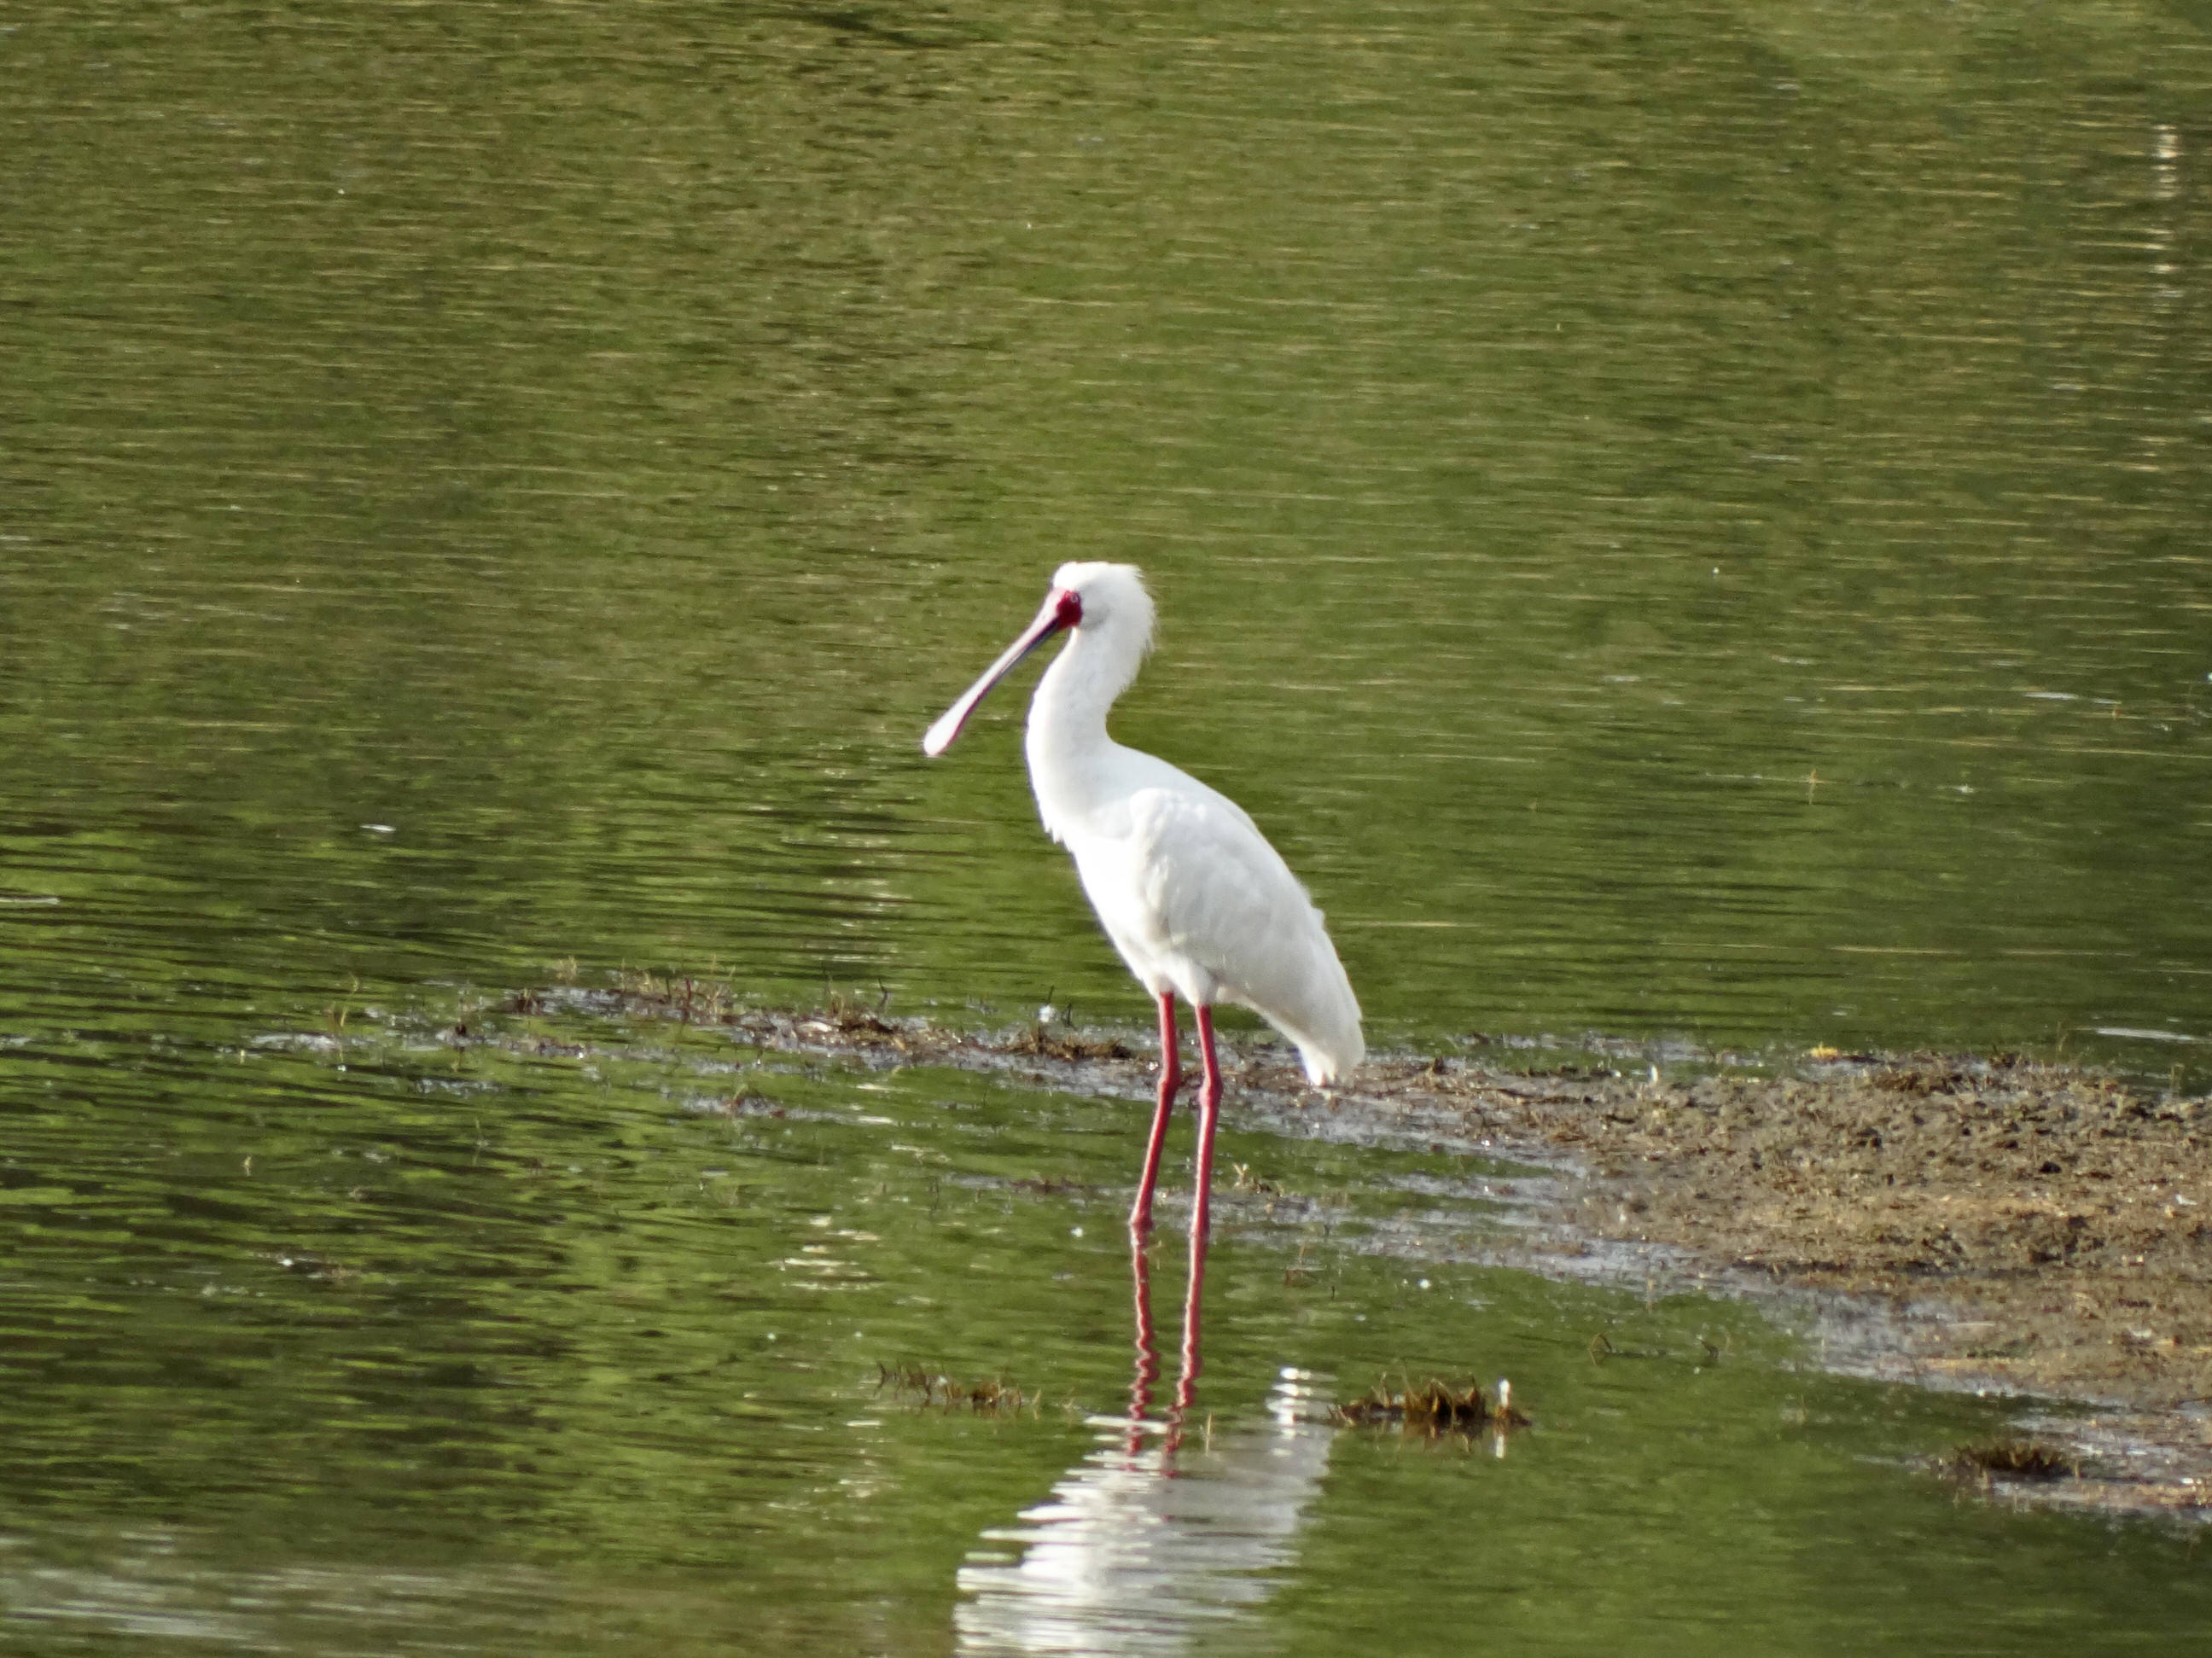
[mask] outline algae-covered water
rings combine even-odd
[[[2189,5],[1091,8],[138,4],[0,10],[0,1647],[28,1651],[777,1650],[2177,1650],[2208,1611],[2187,1540],[2156,1528],[1963,1504],[1912,1461],[1998,1426],[1999,1406],[1826,1378],[1749,1312],[1470,1266],[1495,1171],[1453,1146],[1287,1138],[1231,1116],[1197,1411],[1178,1447],[1125,1428],[1133,1358],[1125,1211],[1142,1108],[949,1072],[804,1064],[567,995],[632,969],[994,1026],[1056,1008],[1138,1028],[1146,1013],[1029,806],[1008,695],[941,764],[918,733],[1026,616],[1063,557],[1142,563],[1162,603],[1161,644],[1115,726],[1247,805],[1324,904],[1378,1044],[1500,1035],[1775,1056],[1814,1043],[2057,1049],[2201,1085],[2212,962],[2212,638],[2203,297],[2212,42]],[[1319,1428],[1327,1402],[1427,1374],[1513,1385],[1537,1425],[1493,1452]],[[945,1411],[884,1383],[903,1367],[1020,1390],[1022,1409]],[[1170,1224],[1152,1272],[1164,1328],[1181,1272]]]

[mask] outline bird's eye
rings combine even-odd
[[[1072,629],[1079,625],[1083,618],[1083,606],[1079,595],[1073,590],[1064,590],[1059,594],[1055,612],[1055,620],[1058,626],[1063,629]]]

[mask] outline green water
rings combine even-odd
[[[1023,1518],[1073,1473],[1136,1467],[1118,1536],[1163,1489],[1219,1490],[1217,1509],[1133,1594],[1081,1550],[1072,1650],[1178,1649],[1455,1652],[1475,1626],[1511,1649],[1598,1650],[1915,1650],[1947,1629],[1969,1650],[2170,1649],[2212,1606],[2187,1540],[2156,1530],[1989,1511],[1905,1465],[1999,1424],[1993,1405],[1821,1376],[1743,1308],[1565,1287],[1448,1259],[1482,1226],[1481,1169],[1420,1146],[1361,1148],[1228,1130],[1221,1151],[1277,1191],[1224,1196],[1197,1410],[1210,1420],[1164,1481],[1121,1429],[1133,1372],[1125,1207],[1134,1109],[922,1068],[872,1074],[570,1018],[492,1019],[548,1054],[455,1046],[428,1029],[363,1016],[343,1043],[268,1042],[226,1055],[228,1085],[198,1075],[185,1099],[159,1056],[42,1054],[18,1072],[35,1109],[11,1119],[12,1188],[2,1641],[31,1651],[111,1651],[161,1643],[312,1651],[579,1650],[911,1652],[1032,1650],[987,1635],[1038,1629],[1036,1585],[957,1594],[1053,1528]],[[1328,1432],[1256,1512],[1239,1500],[1267,1464],[1264,1406],[1287,1367],[1337,1400],[1398,1376],[1510,1377],[1537,1424],[1506,1444]],[[927,1405],[883,1381],[907,1366],[1022,1388],[1035,1402],[996,1413]],[[1376,1256],[1360,1240],[1409,1206],[1426,1215],[1437,1259]],[[1207,1573],[1246,1588],[1236,1617],[1160,1614],[1177,1594],[1206,1605]],[[1156,1310],[1170,1327],[1180,1264],[1172,1235],[1152,1262]],[[86,1145],[85,1121],[134,1125]]]
[[[1088,1418],[1126,1408],[1133,1108],[934,1073],[789,1072],[699,1035],[477,1011],[507,990],[642,966],[803,1001],[835,985],[957,1020],[1146,1014],[1030,806],[1007,695],[945,762],[921,759],[919,732],[1029,615],[1061,558],[1139,562],[1162,600],[1161,645],[1115,726],[1238,797],[1316,891],[1381,1044],[1499,1033],[1777,1054],[1814,1042],[2058,1048],[2201,1084],[2212,968],[2212,406],[2201,270],[2212,222],[2212,19],[2194,5],[1747,6],[950,7],[100,4],[0,15],[0,1644],[35,1651],[453,1649],[985,1650],[1053,1489],[1125,1493]],[[1805,1375],[1748,1314],[1552,1286],[1454,1260],[1454,1219],[1418,1259],[1244,1204],[1217,1248],[1192,1486],[1294,1519],[1192,1577],[1190,1621],[1101,1599],[1073,1649],[1674,1650],[2166,1650],[2207,1612],[2186,1544],[2152,1529],[1963,1508],[1904,1461],[1992,1426],[1991,1408]],[[1540,1423],[1503,1461],[1344,1436],[1302,1485],[1251,1498],[1283,1387],[1345,1397],[1395,1365],[1512,1378]],[[1285,1140],[1232,1124],[1231,1155],[1282,1186],[1358,1208],[1458,1176],[1450,1156]],[[911,1361],[1051,1394],[1022,1418],[953,1417],[878,1395],[879,1365]],[[435,1041],[467,1017],[547,1040],[542,1057]],[[720,1112],[749,1076],[787,1114]],[[1595,1331],[1651,1356],[1593,1368]]]

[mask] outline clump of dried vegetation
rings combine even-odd
[[[890,1050],[908,1061],[942,1061],[964,1054],[1033,1059],[1060,1062],[1133,1060],[1140,1056],[1117,1035],[1097,1035],[1037,1020],[997,1034],[967,1031],[939,1024],[927,1017],[892,1016],[888,989],[872,999],[834,987],[827,989],[821,1006],[803,1011],[749,1005],[724,982],[684,976],[663,976],[625,968],[616,974],[612,999],[625,1015],[727,1027],[732,1035],[770,1047],[807,1046]],[[520,993],[506,1005],[508,1012],[536,1012],[547,1004],[532,993]]]
[[[1040,1022],[1013,1035],[992,1044],[997,1052],[1069,1061],[1085,1060],[1126,1060],[1133,1057],[1131,1050],[1119,1040],[1091,1038],[1072,1030],[1056,1032]]]
[[[2033,1439],[2009,1437],[1960,1446],[1945,1456],[1937,1466],[1951,1476],[1987,1484],[1996,1479],[2051,1480],[2064,1477],[2080,1477],[2080,1461],[2060,1449]]]
[[[1393,1390],[1379,1383],[1366,1394],[1333,1408],[1332,1416],[1340,1424],[1352,1426],[1396,1426],[1407,1432],[1431,1436],[1509,1430],[1530,1425],[1530,1418],[1511,1403],[1510,1382],[1501,1379],[1494,1394],[1487,1394],[1476,1383],[1456,1388],[1435,1378],[1426,1383]]]
[[[893,1365],[878,1364],[879,1378],[877,1391],[915,1406],[947,1410],[965,1409],[976,1414],[1013,1415],[1027,1410],[1034,1413],[1042,1411],[1046,1400],[1043,1393],[1025,1391],[998,1378],[966,1382],[921,1365],[903,1363]]]

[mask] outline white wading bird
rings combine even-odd
[[[1204,1067],[1192,1224],[1193,1277],[1189,1312],[1194,1315],[1208,1217],[1212,1149],[1221,1088],[1210,1009],[1224,1000],[1255,1011],[1297,1046],[1307,1075],[1317,1087],[1340,1079],[1364,1057],[1360,1009],[1315,905],[1285,864],[1241,807],[1165,762],[1115,743],[1105,731],[1108,709],[1133,680],[1151,642],[1155,608],[1136,568],[1100,562],[1063,564],[1036,620],[925,734],[924,752],[934,757],[951,745],[982,697],[1028,653],[1057,632],[1071,638],[1036,687],[1026,728],[1027,763],[1044,828],[1069,849],[1102,926],[1133,974],[1158,1002],[1163,1063],[1158,1102],[1130,1224],[1139,1235],[1149,1228],[1152,1195],[1172,1102],[1179,1083],[1175,996],[1193,1005]]]

